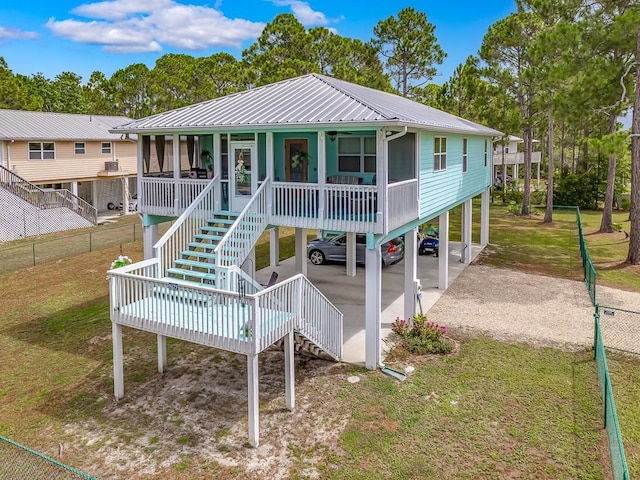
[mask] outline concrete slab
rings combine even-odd
[[[307,277],[344,314],[343,335],[343,358],[344,362],[364,365],[365,357],[365,281],[364,267],[358,265],[355,277],[346,277],[346,264],[313,265],[309,261]],[[384,267],[382,277],[382,318],[381,333],[384,340],[390,333],[391,323],[398,317],[404,317],[404,261],[395,265]],[[418,256],[417,263],[417,275],[421,282],[423,289],[421,304],[425,313],[433,306],[443,293],[438,287],[438,259],[432,255]],[[276,267],[268,267],[256,273],[256,279],[261,283],[266,283],[274,270],[279,274],[279,282],[295,274],[295,258],[289,258]],[[451,242],[449,257],[449,284],[450,286],[467,265],[460,262],[460,243]],[[472,262],[481,251],[483,247],[473,244],[472,249]]]

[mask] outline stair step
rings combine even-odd
[[[181,268],[186,267],[206,269],[210,274],[215,268],[215,264],[212,263],[202,262],[181,258],[174,261],[175,266]]]
[[[231,225],[235,223],[235,219],[219,218],[212,218],[207,220],[207,223],[210,225],[220,224]]]
[[[191,248],[201,248],[207,250],[214,250],[217,246],[218,245],[208,243],[192,242],[191,242],[186,245]],[[226,247],[224,248],[228,251],[241,251],[245,249],[243,249],[239,247]]]
[[[237,218],[240,214],[240,212],[222,211],[214,211],[212,213],[214,217],[221,216]]]
[[[176,277],[172,276],[178,276],[178,278],[183,277],[182,279],[191,278],[197,278],[203,280],[201,281],[214,282],[215,280],[215,274],[206,272],[201,272],[192,270],[173,267],[166,270],[168,274],[170,274],[172,279]]]
[[[199,234],[195,234],[194,236],[196,239],[213,241],[218,242],[223,238],[222,236],[206,234],[201,233]]]
[[[229,229],[225,227],[213,226],[202,226],[201,228],[200,226],[201,231],[206,232],[213,232],[222,233],[222,234],[226,233]]]
[[[185,250],[181,252],[181,257],[192,257],[203,258],[215,261],[216,257],[216,254],[207,252],[192,250]],[[227,255],[223,257],[226,259],[235,259],[235,257]]]

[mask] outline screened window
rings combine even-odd
[[[446,137],[434,137],[434,171],[446,170],[447,142]]]
[[[29,142],[29,160],[51,160],[55,159],[55,147],[54,143],[34,142]]]
[[[376,137],[368,137],[343,136],[345,137],[338,137],[338,169],[340,172],[361,173],[376,173]]]
[[[462,143],[462,170],[463,172],[467,172],[468,168],[468,140],[467,138],[463,138]]]
[[[111,142],[102,142],[101,145],[101,153],[104,154],[111,154],[112,152],[112,146]]]
[[[74,145],[74,153],[77,155],[84,155],[86,152],[86,146],[84,142],[76,142]]]

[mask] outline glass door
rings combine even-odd
[[[229,159],[230,187],[230,211],[239,212],[243,210],[257,189],[257,161],[255,153],[255,143],[230,143]]]

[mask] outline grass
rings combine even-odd
[[[315,470],[324,478],[563,478],[604,479],[609,462],[606,444],[602,439],[600,404],[594,365],[590,352],[569,352],[500,343],[491,339],[458,336],[459,354],[440,358],[413,358],[416,369],[403,384],[378,373],[347,367],[338,375],[307,375],[297,387],[298,398],[305,399],[305,411],[348,419],[331,443],[309,443],[313,435],[302,423],[288,449],[290,478],[307,478]],[[111,346],[105,271],[120,252],[119,244],[97,252],[79,254],[52,262],[0,275],[3,300],[0,315],[0,347],[4,353],[0,368],[0,434],[56,457],[59,443],[67,445],[62,461],[100,476],[120,476],[97,453],[97,446],[80,446],[67,426],[89,422],[107,426],[115,421],[106,406],[112,405]],[[486,264],[572,278],[579,274],[574,213],[557,212],[552,226],[543,226],[541,217],[521,218],[509,215],[503,206],[491,207],[491,250],[480,259]],[[636,477],[640,471],[639,359],[614,356],[610,363],[629,463]],[[232,468],[202,455],[182,455],[160,475],[164,478],[253,478],[247,465],[252,450],[221,445],[241,464]],[[154,355],[155,337],[129,329],[126,342],[127,388],[133,389],[157,375]],[[599,226],[598,212],[583,212],[585,231],[596,266],[622,263],[624,243],[611,241],[599,251],[599,236],[591,233]],[[194,434],[184,433],[169,439],[153,434],[144,442],[151,455],[178,451],[199,442]],[[195,354],[217,369],[226,356],[170,340],[171,357],[175,359]],[[117,429],[100,443],[132,444],[146,433],[143,425],[118,425],[128,434],[119,436]],[[633,267],[623,267],[605,280],[635,288]],[[281,258],[293,254],[293,229],[281,229]],[[268,247],[265,236],[256,251],[257,269],[269,265]],[[233,430],[224,425],[209,435],[218,443],[233,440]],[[141,242],[123,244],[123,252],[135,260],[143,258]],[[262,412],[278,411],[281,391],[273,398],[260,399]],[[459,231],[459,214],[451,213],[452,237]],[[358,384],[347,384],[345,376],[354,372],[362,378]],[[183,421],[178,411],[168,421]]]

